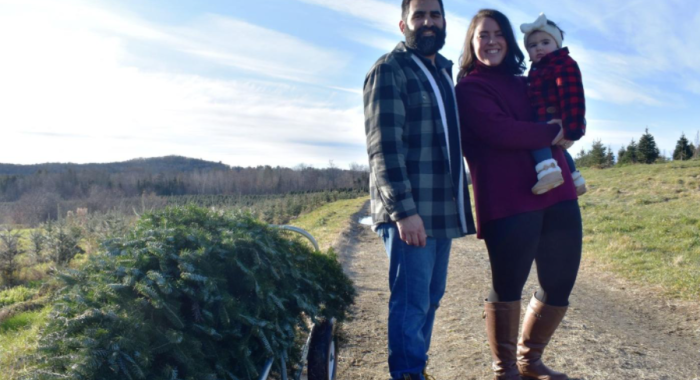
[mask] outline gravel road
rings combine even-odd
[[[545,362],[555,369],[567,373],[572,380],[599,380],[622,379],[649,380],[700,380],[700,304],[665,299],[658,290],[629,283],[597,267],[595,263],[584,261],[577,284],[572,295],[570,310],[545,353]],[[483,242],[473,237],[454,240],[449,270],[448,287],[436,320],[429,370],[438,380],[463,380],[490,379],[490,356],[482,319],[483,301],[488,292],[490,280],[488,258]],[[387,283],[388,259],[378,237],[366,226],[353,222],[335,244],[345,268],[356,284],[358,296],[351,321],[345,323],[342,336],[344,341],[339,357],[338,379],[389,379],[386,361],[386,323],[389,292]],[[534,267],[523,297],[524,306],[537,285]],[[366,206],[354,218],[355,222],[368,211]]]

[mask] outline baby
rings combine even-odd
[[[532,106],[536,113],[536,121],[547,122],[557,118],[562,121],[564,140],[563,146],[568,147],[585,134],[585,101],[580,69],[577,64],[569,55],[568,48],[562,48],[564,32],[553,22],[548,20],[543,13],[534,23],[521,25],[520,29],[524,33],[525,46],[532,64],[528,77],[529,82],[528,93]],[[563,184],[564,180],[560,168],[552,155],[552,147],[531,151],[536,164],[538,181],[532,189],[533,194],[543,194]],[[585,180],[578,171],[570,154],[564,149],[565,156],[579,196],[586,192]]]

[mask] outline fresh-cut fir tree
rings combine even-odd
[[[256,380],[267,358],[293,358],[298,355],[298,342],[307,317],[344,319],[355,294],[354,288],[334,255],[317,252],[244,214],[226,214],[191,206],[169,208],[144,215],[128,236],[106,242],[105,251],[90,258],[83,268],[61,274],[65,286],[56,299],[49,323],[42,333],[38,352],[33,359],[34,365],[26,379],[117,380],[132,379],[165,380]]]

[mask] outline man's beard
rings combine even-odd
[[[441,29],[435,26],[429,27],[423,26],[414,31],[407,27],[403,30],[406,38],[406,43],[409,48],[417,50],[422,56],[431,56],[435,54],[444,46],[446,38],[446,32],[445,28]],[[432,36],[425,36],[422,34],[429,30],[435,34]]]

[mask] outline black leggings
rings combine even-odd
[[[537,265],[537,270],[540,287],[536,295],[540,301],[553,306],[568,306],[568,300],[574,285],[580,264],[582,245],[582,224],[580,211],[577,200],[558,203],[543,210],[524,213],[488,222],[483,227],[483,234],[488,250],[492,273],[492,287],[489,302],[510,302],[520,299],[534,259]]]

